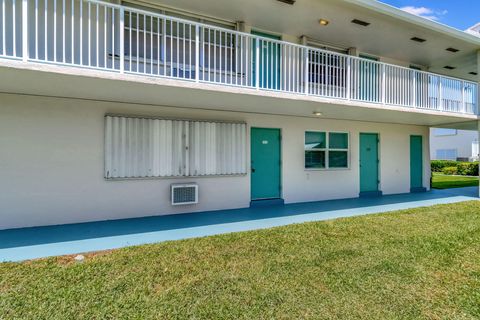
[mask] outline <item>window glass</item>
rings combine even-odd
[[[325,168],[326,163],[325,162],[325,151],[307,151],[309,150],[305,151],[305,168],[310,169],[321,169]]]
[[[326,133],[324,132],[306,132],[305,135],[305,148],[306,150],[317,149],[322,149],[326,148]]]
[[[329,151],[329,167],[332,168],[348,168],[348,151]]]
[[[346,133],[329,133],[329,148],[332,149],[348,149],[348,134]]]
[[[457,134],[457,130],[455,129],[449,129],[439,128],[435,128],[434,131],[435,136],[442,136],[455,135]]]

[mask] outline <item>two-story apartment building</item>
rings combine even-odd
[[[254,0],[232,1],[154,0],[105,2],[93,0],[0,0],[0,229],[244,207],[268,203],[289,203],[426,191],[430,185],[429,127],[479,130],[478,89],[480,58],[480,37],[414,16],[374,0]]]

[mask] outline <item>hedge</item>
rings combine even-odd
[[[432,172],[441,172],[445,174],[454,174],[470,176],[475,176],[479,175],[479,162],[464,162],[444,160],[432,160],[431,163],[431,168]]]

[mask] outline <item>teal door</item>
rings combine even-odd
[[[411,192],[417,192],[424,191],[423,182],[423,140],[422,136],[411,135],[410,138],[410,170]]]
[[[261,88],[272,89],[280,89],[280,69],[281,63],[280,44],[266,40],[261,40],[258,42],[259,48],[259,85]],[[252,51],[253,71],[253,85],[256,86],[256,50],[257,44],[256,39],[253,39]],[[267,34],[262,32],[252,31],[251,33],[262,37],[277,40],[281,39],[279,36]]]
[[[281,198],[281,138],[280,129],[260,128],[251,128],[251,196],[252,200],[269,199]]]
[[[378,168],[379,161],[378,144],[379,140],[378,138],[378,134],[374,133],[361,133],[360,136],[360,195],[375,195],[380,193],[378,188],[379,184],[379,166]]]

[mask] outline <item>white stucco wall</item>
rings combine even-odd
[[[442,149],[453,149],[457,151],[457,157],[462,158],[470,158],[473,156],[472,151],[472,144],[474,141],[478,141],[478,134],[476,131],[460,130],[456,130],[456,134],[448,135],[435,135],[435,128],[432,127],[430,137],[430,145],[431,155],[430,155],[432,159],[437,159],[437,150]]]
[[[411,134],[424,136],[424,187],[430,186],[428,127],[380,123],[242,113],[115,103],[84,100],[0,94],[0,229],[146,216],[173,213],[247,207],[250,201],[250,176],[205,178],[169,179],[122,181],[105,181],[103,177],[104,155],[104,114],[109,113],[200,119],[246,121],[249,126],[282,128],[283,196],[286,203],[357,197],[359,192],[359,132],[374,132],[380,134],[380,188],[384,194],[406,193],[410,190],[409,157],[409,138]],[[350,133],[351,149],[350,169],[330,171],[304,171],[304,130],[346,131]],[[175,182],[198,182],[200,192],[200,203],[194,206],[172,207],[169,200],[169,186]]]

